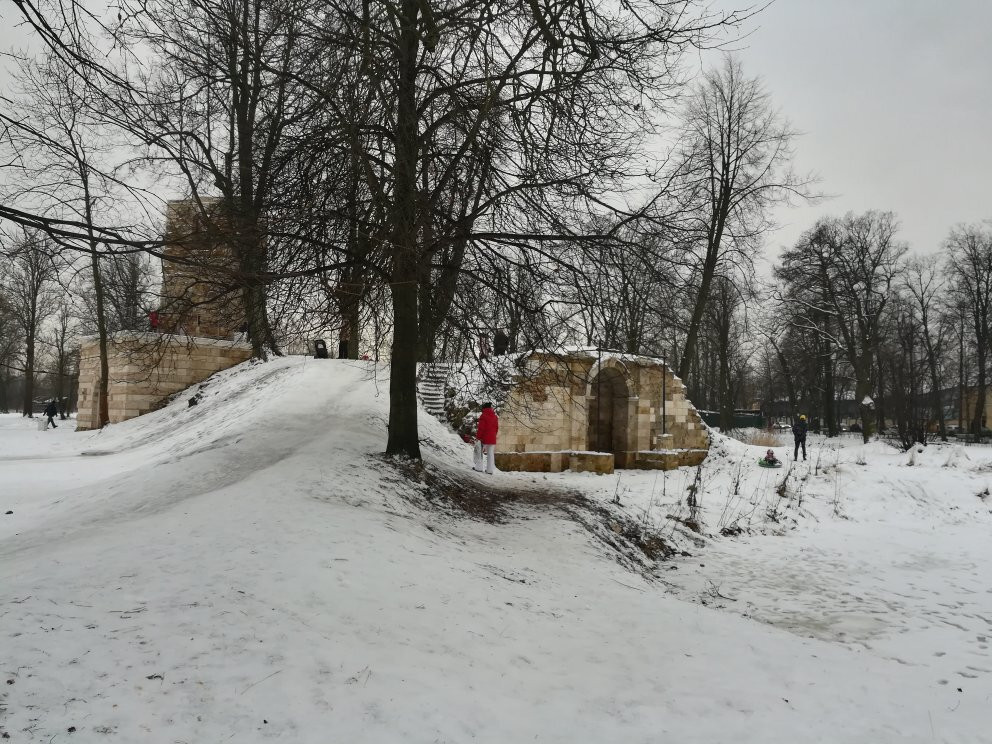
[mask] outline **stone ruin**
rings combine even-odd
[[[611,474],[615,468],[669,469],[702,463],[708,452],[710,438],[698,413],[687,397],[685,386],[664,363],[656,358],[579,348],[562,353],[532,352],[519,358],[504,402],[499,406],[500,426],[495,463],[500,470],[558,472],[567,469]]]
[[[201,198],[199,204],[192,201],[170,201],[167,206],[161,301],[158,311],[160,331],[198,338],[234,339],[242,333],[245,320],[240,293],[234,290],[237,267],[229,239],[230,233],[229,223],[221,211],[221,200],[217,198]]]
[[[126,331],[111,335],[109,348],[108,411],[110,424],[127,420],[159,408],[170,396],[217,373],[251,358],[251,348],[241,331],[245,321],[237,297],[230,294],[230,279],[235,269],[233,251],[224,239],[223,222],[216,213],[220,200],[209,199],[200,201],[210,218],[206,220],[198,205],[189,201],[172,201],[167,207],[161,305],[156,310],[159,327],[145,331]],[[93,429],[98,425],[100,364],[98,337],[88,337],[81,343],[77,430]]]

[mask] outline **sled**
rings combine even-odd
[[[763,458],[758,460],[759,466],[767,468],[782,468],[782,461],[777,461],[774,463],[769,463]]]

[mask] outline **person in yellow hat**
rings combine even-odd
[[[803,460],[807,460],[806,441],[808,429],[806,415],[802,413],[792,427],[792,430],[794,435],[795,445],[794,460],[797,460],[801,445],[803,456]]]

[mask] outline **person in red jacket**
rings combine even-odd
[[[482,404],[482,410],[478,421],[474,457],[474,471],[483,472],[483,458],[486,462],[485,472],[492,475],[495,471],[495,450],[499,425],[499,419],[489,402]]]

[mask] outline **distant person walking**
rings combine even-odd
[[[157,311],[153,310],[148,312],[149,328],[151,332],[158,332],[159,328],[159,315]]]
[[[477,427],[474,455],[474,471],[483,472],[483,462],[485,458],[485,471],[489,474],[495,474],[495,453],[499,424],[499,419],[489,402],[483,404]]]
[[[805,415],[800,415],[797,421],[793,424],[792,429],[794,436],[795,443],[794,460],[798,460],[798,455],[801,445],[803,456],[803,460],[807,460],[806,442],[808,427]]]
[[[47,418],[45,429],[45,431],[50,424],[53,428],[58,428],[54,421],[54,417],[58,415],[59,412],[57,403],[54,399],[49,402],[44,410],[44,414]]]

